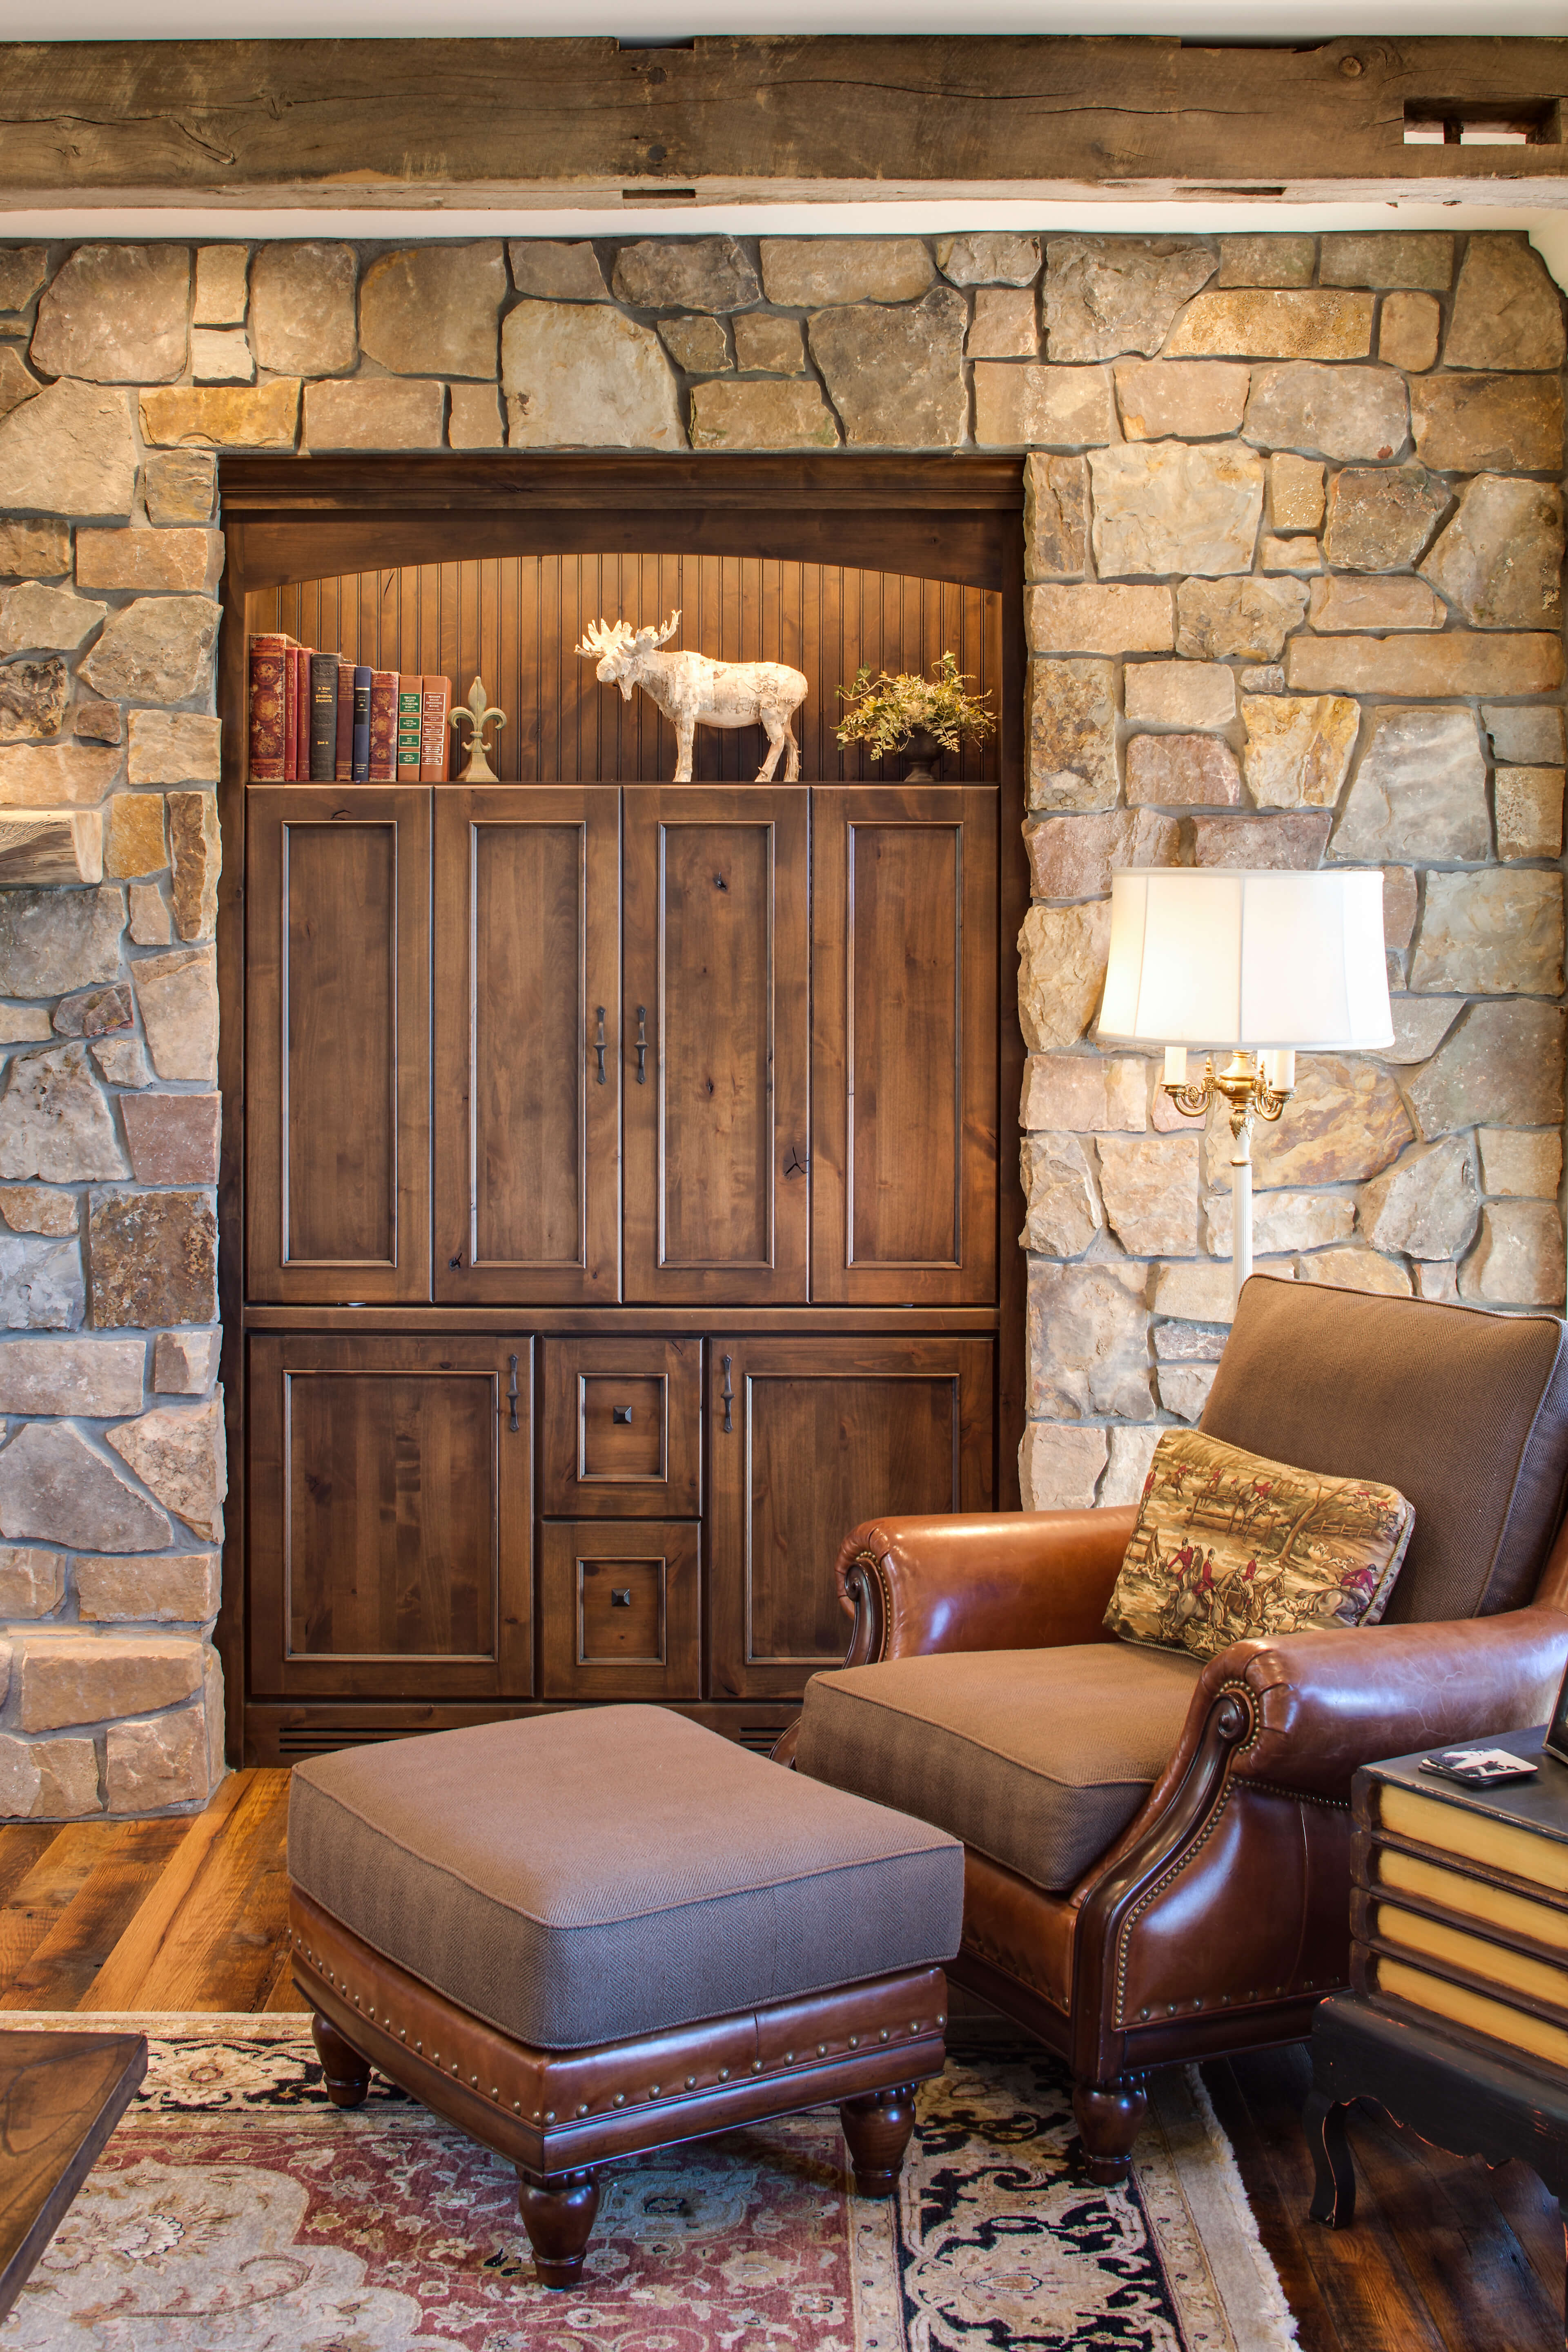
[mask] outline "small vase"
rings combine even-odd
[[[937,782],[943,749],[937,737],[926,729],[913,729],[910,733],[903,747],[908,762],[904,771],[904,781],[910,782]]]

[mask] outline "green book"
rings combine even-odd
[[[398,678],[396,765],[398,781],[419,781],[422,714],[422,679],[420,676],[400,675]]]

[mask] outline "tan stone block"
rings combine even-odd
[[[137,597],[132,604],[111,612],[100,635],[80,667],[82,677],[108,698],[168,703],[194,698],[210,691],[214,652],[221,612],[216,601],[202,595],[172,594]]]
[[[1255,1252],[1263,1254],[1301,1250],[1313,1251],[1352,1239],[1356,1215],[1356,1196],[1348,1191],[1301,1191],[1281,1190],[1257,1193],[1254,1202],[1253,1236]],[[1234,1205],[1229,1190],[1215,1192],[1206,1202],[1207,1247],[1213,1255],[1229,1262],[1233,1249]]]
[[[974,363],[974,439],[980,446],[1047,446],[1064,448],[1109,443],[1115,437],[1115,415],[1110,374],[1104,367],[980,361]]]
[[[1025,828],[1026,846],[1030,858],[1033,895],[1049,898],[1101,898],[1109,893],[1110,874],[1126,866],[1173,866],[1180,863],[1180,831],[1175,821],[1144,809],[1057,817]]]
[[[73,1194],[35,1185],[12,1185],[0,1188],[0,1218],[10,1231],[59,1236],[78,1231],[78,1202]]]
[[[1142,1427],[1120,1425],[1108,1428],[1109,1463],[1099,1490],[1098,1504],[1103,1509],[1137,1504],[1146,1484],[1152,1455],[1163,1430],[1152,1423]]]
[[[1307,604],[1308,590],[1304,583],[1294,579],[1229,578],[1217,580],[1184,580],[1179,585],[1176,600],[1177,625],[1175,650],[1184,656],[1204,659],[1240,658],[1256,662],[1277,660],[1289,631],[1298,625]]]
[[[0,312],[19,312],[26,310],[45,281],[47,272],[47,249],[44,245],[5,247],[0,250]]]
[[[173,939],[171,910],[156,883],[133,883],[130,886],[130,935],[137,945],[150,946],[166,944]]]
[[[1464,486],[1458,512],[1444,530],[1420,568],[1424,577],[1435,585],[1472,625],[1493,629],[1560,625],[1563,614],[1562,577],[1564,541],[1563,492],[1558,486],[1484,475]]]
[[[1022,1507],[1026,1510],[1088,1508],[1094,1503],[1096,1483],[1108,1460],[1108,1432],[1093,1424],[1029,1422],[1020,1446],[1020,1485]]]
[[[87,1738],[29,1740],[0,1734],[0,1816],[10,1819],[56,1820],[79,1818],[102,1811],[94,1741]]]
[[[230,244],[198,247],[195,257],[195,287],[192,322],[204,327],[232,325],[244,321],[248,296],[249,248],[246,246]]]
[[[205,714],[139,709],[129,715],[129,757],[127,781],[133,786],[217,782],[221,765],[221,720]]]
[[[46,1051],[12,1055],[6,1066],[5,1093],[0,1097],[0,1176],[65,1183],[129,1174],[106,1100],[88,1067],[85,1045],[74,1043]]]
[[[1388,949],[1397,954],[1407,949],[1413,935],[1417,910],[1417,892],[1415,874],[1405,866],[1386,866],[1384,871],[1384,920],[1385,942]],[[1391,1054],[1385,1058],[1397,1058]]]
[[[1233,1277],[1230,1264],[1195,1258],[1154,1266],[1152,1281],[1152,1311],[1155,1316],[1190,1322],[1229,1325],[1234,1319]],[[1255,1262],[1255,1271],[1287,1279],[1293,1278],[1292,1260],[1263,1258]]]
[[[172,791],[167,796],[170,845],[173,869],[172,894],[175,929],[183,940],[211,940],[216,929],[218,885],[222,862],[216,797],[213,792]]]
[[[1302,1256],[1297,1264],[1297,1279],[1374,1295],[1410,1297],[1414,1292],[1410,1272],[1394,1261],[1370,1249],[1349,1247],[1325,1250]]]
[[[1523,234],[1470,235],[1455,294],[1444,359],[1448,369],[1555,370],[1563,365],[1565,347],[1562,297],[1542,258]]]
[[[1095,1013],[1103,987],[1110,935],[1109,902],[1059,908],[1030,907],[1019,936],[1019,1019],[1029,1052],[1037,1053],[1072,1044],[1084,1034]]]
[[[16,1672],[20,1696],[17,1719],[23,1731],[46,1730],[149,1713],[193,1696],[202,1686],[202,1643],[196,1635],[93,1635],[64,1631],[26,1634],[20,1641]]]
[[[1220,265],[1215,282],[1216,287],[1288,288],[1310,286],[1316,257],[1316,239],[1310,235],[1266,234],[1223,235],[1219,238]]]
[[[222,1391],[210,1401],[192,1408],[157,1408],[106,1432],[108,1442],[161,1503],[208,1539],[220,1544],[224,1538],[223,1504],[227,1489]]]
[[[1374,637],[1293,637],[1287,651],[1287,677],[1292,690],[1308,693],[1338,692],[1416,698],[1489,694],[1527,694],[1551,692],[1563,682],[1562,640],[1543,634],[1490,635],[1451,628],[1432,636]]]
[[[121,1114],[133,1174],[140,1184],[156,1185],[216,1183],[217,1180],[220,1097],[217,1094],[155,1093],[128,1097],[121,1102]]]
[[[0,745],[0,807],[89,806],[100,801],[119,774],[122,757],[118,749],[97,749],[69,743],[46,746]]]
[[[253,383],[256,376],[255,360],[246,333],[240,329],[214,329],[194,328],[191,334],[190,371],[195,383]]]
[[[1280,870],[1313,870],[1320,865],[1327,844],[1331,821],[1328,813],[1312,810],[1275,816],[1241,815],[1233,817],[1201,815],[1192,818],[1193,863],[1199,867],[1237,867]]]
[[[118,975],[124,914],[123,892],[111,887],[68,893],[22,889],[0,894],[0,996],[33,999],[57,996],[78,985],[113,982]]]
[[[72,1573],[82,1622],[199,1624],[215,1619],[220,1601],[220,1554],[206,1550],[151,1558],[78,1557]]]
[[[1436,1143],[1412,1146],[1393,1167],[1363,1186],[1356,1211],[1364,1236],[1373,1248],[1426,1259],[1458,1258],[1475,1234],[1479,1214],[1479,1202],[1468,1145],[1454,1135]]]
[[[162,1549],[171,1541],[171,1525],[164,1514],[133,1488],[102,1454],[90,1448],[73,1426],[64,1422],[33,1422],[24,1424],[0,1455],[0,1533],[9,1539],[30,1538],[96,1550],[132,1551]]]
[[[1437,374],[1422,377],[1410,385],[1411,420],[1418,458],[1438,472],[1525,471],[1561,472],[1563,461],[1563,396],[1560,379],[1554,375]]]
[[[122,529],[79,530],[76,546],[76,575],[79,586],[102,590],[162,590],[205,593],[215,590],[222,569],[223,536],[220,530],[191,529],[161,530]]]
[[[119,793],[110,802],[110,828],[104,867],[110,877],[120,878],[159,872],[168,864],[164,840],[164,797],[159,793]]]
[[[963,298],[950,287],[939,286],[911,305],[888,307],[876,303],[817,312],[808,323],[808,341],[848,444],[910,447],[952,446],[968,437],[968,402],[963,375],[963,345],[968,314]],[[996,363],[978,362],[975,373]]]
[[[1458,1303],[1458,1269],[1451,1261],[1414,1261],[1412,1268],[1415,1284],[1415,1295],[1420,1298],[1448,1303]]]
[[[150,1328],[162,1325],[216,1322],[216,1228],[213,1203],[207,1193],[193,1191],[143,1192],[104,1188],[92,1192],[89,1202],[92,1312],[96,1328]]]
[[[1410,1099],[1424,1135],[1429,1137],[1478,1124],[1561,1126],[1564,1113],[1563,1066],[1564,1014],[1558,1008],[1524,1001],[1474,1003],[1409,1085]]]
[[[725,312],[755,303],[761,295],[756,273],[740,243],[731,236],[716,235],[671,240],[653,237],[621,247],[612,269],[611,289],[616,299],[636,309]],[[927,284],[932,273],[927,261]]]
[[[95,1037],[131,1027],[132,1014],[131,992],[126,983],[119,982],[107,987],[75,992],[59,1001],[53,1016],[53,1029],[62,1035]]]
[[[109,611],[106,605],[77,595],[72,590],[52,587],[33,581],[0,592],[0,656],[37,649],[75,650],[103,624]]]
[[[1097,361],[1135,352],[1149,356],[1161,349],[1177,310],[1214,273],[1216,259],[1209,247],[1181,239],[1064,235],[1047,237],[1044,309],[1049,356],[1058,362]]]
[[[1491,837],[1486,803],[1486,769],[1474,715],[1462,709],[1379,709],[1334,838],[1335,857],[1363,864],[1391,859],[1479,860],[1489,856]]]
[[[167,1079],[216,1080],[218,1013],[215,950],[197,947],[139,960],[132,968],[132,980],[153,1063],[160,1077]]]
[[[1129,1137],[1103,1134],[1097,1142],[1100,1192],[1107,1222],[1130,1255],[1196,1255],[1201,1138],[1190,1133]]]
[[[1562,1308],[1564,1303],[1564,1234],[1555,1203],[1534,1200],[1490,1202],[1482,1211],[1480,1236],[1471,1255],[1459,1269],[1458,1288],[1460,1299],[1475,1304]]]
[[[1133,735],[1126,745],[1126,792],[1130,804],[1165,807],[1220,807],[1242,804],[1241,775],[1234,751],[1224,739],[1211,734]]]
[[[0,508],[18,508],[78,518],[129,515],[134,491],[136,461],[128,396],[122,389],[64,380],[44,388],[0,418]]]
[[[1563,845],[1564,770],[1558,768],[1500,767],[1494,775],[1498,855],[1501,860],[1561,856]]]
[[[815,379],[749,379],[702,383],[694,386],[691,394],[691,442],[693,448],[822,448],[837,446],[837,427]]]
[[[1089,517],[1089,477],[1086,460],[1079,456],[1047,456],[1031,454],[1025,462],[1026,579],[1032,581],[1080,577],[1087,567]]]
[[[1286,453],[1276,453],[1268,458],[1268,513],[1276,530],[1286,532],[1311,532],[1317,530],[1323,518],[1325,497],[1325,469],[1321,462]]]
[[[153,1389],[159,1393],[205,1394],[216,1377],[222,1341],[221,1331],[160,1331],[154,1345]]]
[[[1441,328],[1441,308],[1430,293],[1401,292],[1389,295],[1383,304],[1379,328],[1378,357],[1384,363],[1412,373],[1423,373],[1436,363]]]
[[[0,519],[0,575],[18,575],[37,580],[61,576],[71,569],[70,532],[64,524],[19,519]]]
[[[972,232],[937,239],[937,266],[952,283],[961,286],[984,285],[1030,286],[1040,272],[1040,240],[1036,235],[1000,231]]]
[[[486,239],[454,245],[416,246],[381,255],[367,266],[360,290],[360,344],[365,355],[395,374],[477,378],[493,382],[498,373],[498,335],[500,307],[509,289],[500,240]]]
[[[357,354],[354,307],[356,257],[351,245],[308,241],[300,243],[268,242],[258,247],[250,273],[250,321],[252,343],[260,365],[278,376],[315,377],[336,374],[353,367]]]
[[[209,1794],[208,1742],[204,1710],[200,1706],[178,1709],[146,1722],[111,1725],[106,1735],[104,1784],[108,1810],[116,1816],[146,1814],[172,1807],[204,1804]]]
[[[1373,630],[1429,630],[1442,627],[1447,617],[1445,607],[1425,582],[1406,577],[1379,578],[1337,576],[1311,583],[1309,624],[1319,634],[1351,634]]]
[[[1026,1223],[1018,1243],[1026,1250],[1059,1258],[1079,1256],[1104,1223],[1095,1190],[1089,1156],[1076,1134],[1024,1135],[1020,1147],[1020,1175],[1026,1205]]]
[[[1005,360],[1038,357],[1039,339],[1033,288],[985,287],[978,289],[973,298],[973,312],[965,344],[966,355],[973,359]]]
[[[686,445],[674,373],[655,331],[605,308],[530,299],[516,306],[502,321],[502,376],[511,446],[627,446],[680,448]]]
[[[1020,1111],[1020,1126],[1026,1131],[1060,1130],[1077,1132],[1110,1130],[1142,1133],[1147,1129],[1147,1065],[1142,1059],[1086,1054],[1047,1053],[1030,1055],[1026,1061]]]
[[[1028,1412],[1031,1417],[1079,1418],[1104,1414],[1147,1422],[1154,1416],[1147,1342],[1149,1317],[1144,1301],[1146,1268],[1122,1261],[1061,1265],[1036,1257],[1028,1262]]]
[[[1563,765],[1565,747],[1563,712],[1559,706],[1516,707],[1482,704],[1482,720],[1491,739],[1497,761],[1532,765]]]
[[[1323,569],[1321,551],[1315,539],[1302,536],[1280,538],[1266,532],[1260,541],[1258,556],[1258,567],[1265,573],[1317,572]]]
[[[307,383],[304,400],[304,444],[310,450],[431,448],[442,446],[445,391],[441,383],[421,379],[363,376]]]
[[[189,523],[203,524],[210,520],[215,510],[216,491],[216,458],[208,452],[198,449],[151,450],[143,459],[142,473],[143,499],[150,522],[156,527],[168,527]]]
[[[1186,660],[1130,664],[1124,673],[1125,715],[1130,725],[1170,726],[1194,729],[1221,729],[1229,726],[1237,716],[1236,674],[1224,664]]]
[[[142,1341],[106,1340],[84,1336],[56,1339],[15,1338],[0,1348],[0,1413],[22,1415],[80,1415],[91,1418],[113,1418],[141,1412],[145,1353]]]
[[[1250,379],[1247,366],[1219,362],[1161,361],[1122,361],[1112,371],[1123,431],[1130,441],[1167,437],[1205,438],[1239,431]]]
[[[921,297],[931,284],[934,271],[924,244],[917,237],[763,238],[759,246],[763,282],[768,301],[786,309],[813,309],[826,305],[866,302],[901,303]]]
[[[1488,1194],[1556,1200],[1563,1171],[1562,1137],[1553,1131],[1483,1127],[1477,1139],[1480,1152],[1483,1191]]]
[[[123,715],[118,704],[89,698],[77,702],[71,714],[74,733],[80,740],[105,744],[118,744],[123,737]]]
[[[1397,468],[1348,467],[1335,474],[1331,483],[1324,544],[1331,562],[1339,566],[1373,573],[1403,567],[1415,562],[1450,501],[1450,490],[1416,464]]]
[[[0,345],[0,416],[7,415],[25,403],[34,398],[41,387],[38,379],[28,371],[16,348],[7,343]]]
[[[0,1005],[0,1044],[48,1040],[52,1034],[50,1019],[47,1010]]]
[[[0,1549],[0,1618],[40,1619],[53,1613],[64,1598],[64,1561],[59,1554],[39,1549],[7,1547]]]
[[[738,369],[796,376],[805,373],[805,357],[803,328],[799,320],[762,312],[738,313],[731,320]]]
[[[1279,1122],[1254,1130],[1254,1161],[1259,1191],[1363,1181],[1391,1164],[1415,1135],[1396,1087],[1385,1071],[1371,1062],[1336,1055],[1314,1055],[1299,1057],[1297,1086]],[[1207,1139],[1209,1181],[1227,1183],[1230,1141],[1227,1129],[1212,1129]]]
[[[1423,1064],[1434,1054],[1466,1006],[1462,998],[1425,998],[1395,993],[1390,1000],[1395,1037],[1392,1045],[1380,1051],[1380,1058],[1399,1065]],[[1387,927],[1387,873],[1385,869],[1385,931]],[[1411,892],[1414,897],[1414,877],[1411,877]]]
[[[1315,453],[1338,460],[1370,459],[1383,461],[1394,457],[1409,433],[1410,398],[1404,377],[1388,367],[1340,368],[1305,361],[1255,369],[1243,428],[1246,437],[1264,446]],[[1365,300],[1364,297],[1328,297],[1331,299]]]
[[[509,241],[508,251],[513,285],[519,293],[555,300],[607,302],[610,297],[592,244],[541,239],[516,239]]]
[[[1412,990],[1481,994],[1561,994],[1563,987],[1564,912],[1562,874],[1509,866],[1471,873],[1428,873],[1425,909],[1411,971]]]
[[[253,386],[183,386],[144,390],[138,397],[142,438],[154,446],[202,448],[242,447],[291,451],[294,446],[300,403],[300,380],[284,376]]]
[[[1113,666],[1110,660],[1033,661],[1029,667],[1028,741],[1029,745],[1028,805],[1032,809],[1109,809],[1117,800],[1120,784],[1116,749],[1116,716]]]
[[[1355,359],[1370,354],[1373,305],[1370,295],[1326,290],[1266,291],[1213,291],[1198,295],[1184,311],[1163,348],[1166,359],[1213,353],[1246,358],[1327,360]]]
[[[660,320],[658,332],[678,366],[689,374],[710,374],[725,372],[731,366],[724,327],[720,319],[707,314]]]
[[[35,365],[46,375],[109,383],[153,383],[178,376],[186,363],[190,257],[186,247],[172,244],[140,245],[119,242],[80,245],[67,257],[40,298],[29,352]]]
[[[504,426],[499,390],[495,385],[456,383],[448,388],[447,445],[455,449],[498,448],[504,445]]]
[[[1323,286],[1381,289],[1405,288],[1447,289],[1452,280],[1453,237],[1426,232],[1342,232],[1323,236],[1318,278]]]
[[[1106,655],[1173,651],[1175,641],[1172,593],[1164,585],[1037,584],[1026,591],[1027,637],[1035,653]]]
[[[1262,510],[1264,467],[1257,454],[1235,443],[1211,447],[1163,442],[1096,450],[1089,457],[1093,485],[1093,543],[1100,577],[1181,572],[1210,576],[1250,571]]]

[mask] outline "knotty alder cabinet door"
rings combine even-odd
[[[255,1696],[450,1699],[528,1696],[532,1689],[531,1343],[525,1339],[267,1336],[249,1341],[250,1675]]]
[[[809,1155],[808,1063],[808,793],[799,787],[625,789],[625,1000],[626,1296],[631,1301],[663,1305],[712,1300],[772,1306],[808,1298]]]
[[[613,1303],[619,1296],[619,793],[614,786],[582,789],[445,789],[436,793],[436,1298],[445,1302]]]
[[[418,789],[253,788],[247,795],[247,1163],[248,1294],[258,1301],[335,1303],[428,1301],[430,1295],[429,1083],[430,959],[430,794]]]
[[[842,1664],[850,1629],[837,1591],[836,1561],[846,1535],[861,1521],[887,1512],[918,1515],[990,1509],[992,1504],[993,1412],[992,1341],[985,1339],[751,1339],[719,1336],[709,1340],[710,1680],[714,1697],[796,1698],[812,1672]]]

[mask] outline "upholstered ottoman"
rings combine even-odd
[[[313,2009],[315,2042],[334,2102],[353,2106],[365,2097],[371,2065],[515,2163],[521,2210],[541,2283],[564,2288],[578,2279],[599,2198],[594,2168],[603,2161],[836,2100],[860,2194],[892,2194],[913,2124],[912,2085],[942,2068],[946,1998],[942,1967],[962,1936],[963,1850],[957,1841],[907,1816],[784,1769],[675,1715],[657,1707],[616,1706],[507,1722],[342,1752],[294,1768],[288,1843],[293,1977]]]

